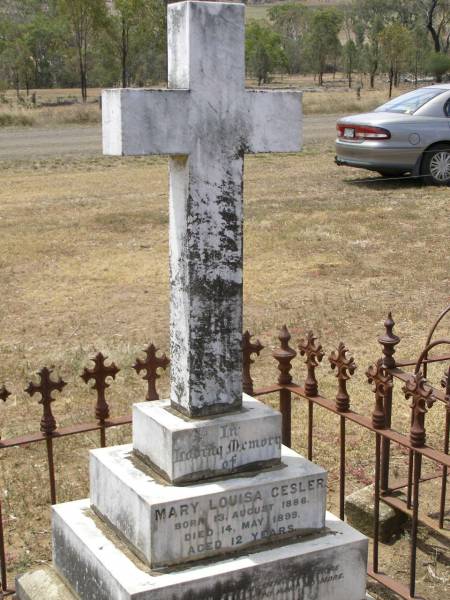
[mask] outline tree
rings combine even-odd
[[[357,46],[353,40],[348,40],[343,47],[343,57],[345,69],[348,81],[349,88],[353,87],[352,86],[352,78],[353,72],[356,66],[357,66],[358,54]]]
[[[283,49],[280,35],[272,29],[267,22],[254,20],[248,23],[246,30],[246,64],[248,72],[258,79],[258,85],[269,82],[269,76],[277,69],[281,69],[286,68],[286,56]]]
[[[432,37],[434,48],[436,53],[444,52],[447,53],[450,48],[450,0],[419,0],[419,4],[422,9],[425,19],[426,27]]]
[[[88,70],[88,56],[90,47],[94,33],[100,30],[105,25],[106,19],[106,6],[104,0],[58,0],[58,5],[63,16],[66,17],[73,37],[77,54],[80,80],[80,85],[83,102],[87,102]]]
[[[437,52],[430,55],[427,64],[427,70],[432,73],[435,77],[437,82],[441,82],[444,74],[450,71],[450,56],[445,55]]]
[[[144,16],[145,0],[114,0],[111,13],[109,17],[108,32],[116,48],[120,52],[121,71],[121,83],[123,88],[129,87],[130,81],[130,66],[131,40],[135,35]]]
[[[423,73],[427,71],[426,64],[427,60],[429,57],[431,50],[430,42],[427,30],[424,26],[423,22],[417,22],[414,27],[411,33],[412,37],[412,49],[411,53],[413,74],[414,74],[414,85],[418,86],[419,73]]]
[[[391,98],[394,81],[397,81],[402,67],[405,63],[409,56],[410,47],[412,43],[411,33],[405,26],[398,23],[392,23],[384,28],[380,35],[380,45],[383,58],[389,74],[389,98]]]
[[[318,75],[319,85],[323,86],[323,76],[326,70],[328,60],[336,62],[336,57],[340,50],[341,46],[339,39],[339,35],[342,24],[342,14],[337,10],[333,8],[324,8],[314,11],[312,16],[309,31],[306,42],[310,59],[312,66]]]
[[[303,4],[291,3],[276,5],[270,8],[268,12],[269,18],[273,25],[274,29],[278,32],[281,37],[283,48],[285,52],[287,61],[287,69],[290,74],[299,73],[302,65],[303,43],[308,27],[310,12]]]
[[[64,25],[59,19],[50,16],[42,12],[38,12],[33,16],[32,20],[23,27],[22,34],[22,40],[27,49],[32,65],[32,71],[33,87],[38,88],[52,87],[56,82],[56,78],[58,74],[58,65],[64,46],[64,40],[66,32]]]

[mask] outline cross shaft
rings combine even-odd
[[[117,155],[170,154],[170,194],[169,203],[170,225],[171,343],[171,405],[189,417],[213,415],[240,409],[242,402],[242,383],[243,161],[245,152],[299,151],[301,147],[301,94],[295,91],[245,91],[245,39],[244,4],[196,2],[180,2],[168,6],[169,90],[110,90],[103,93],[104,154]]]

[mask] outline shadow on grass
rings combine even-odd
[[[423,177],[419,176],[405,175],[406,176],[392,177],[384,177],[380,176],[376,177],[367,177],[355,179],[345,179],[344,182],[355,186],[370,189],[395,190],[400,188],[405,189],[409,188],[414,189],[420,188],[426,185],[424,182]]]

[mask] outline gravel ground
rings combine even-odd
[[[101,131],[98,125],[92,126],[67,126],[56,128],[6,128],[0,131],[0,160],[40,159],[65,156],[95,155],[101,153]],[[305,116],[304,142],[306,147],[320,142],[333,141],[337,116],[333,115],[315,116]]]

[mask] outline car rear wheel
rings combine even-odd
[[[425,182],[431,185],[450,185],[450,145],[442,144],[443,145],[436,146],[427,151],[426,152],[422,164],[422,175],[424,176]]]

